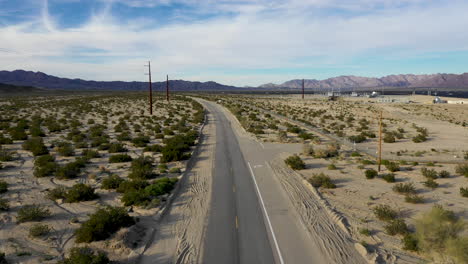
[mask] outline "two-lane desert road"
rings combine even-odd
[[[281,185],[273,175],[273,171],[268,163],[276,156],[284,150],[284,148],[267,147],[241,132],[240,126],[230,113],[216,103],[200,100],[213,116],[216,127],[216,151],[213,172],[212,196],[209,210],[207,227],[204,239],[202,263],[302,263],[334,263],[327,260],[319,246],[311,237]]]
[[[255,186],[248,167],[239,146],[238,140],[233,131],[231,123],[221,111],[215,106],[207,104],[214,117],[216,124],[216,142],[215,161],[213,170],[212,201],[205,238],[203,263],[274,263],[275,254],[272,250],[269,240],[267,227],[264,222],[261,205],[257,197]]]

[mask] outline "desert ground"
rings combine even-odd
[[[200,263],[206,259],[206,235],[215,185],[216,166],[223,160],[216,156],[221,135],[217,135],[222,118],[226,129],[234,132],[245,162],[249,160],[258,176],[259,189],[265,196],[265,213],[272,213],[272,225],[286,258],[304,260],[311,254],[332,263],[439,263],[462,263],[466,260],[468,207],[468,105],[430,104],[431,98],[424,96],[409,97],[411,103],[379,103],[377,98],[340,98],[336,101],[329,101],[324,96],[309,95],[303,100],[298,95],[177,95],[168,102],[161,96],[156,96],[153,115],[149,114],[146,94],[106,94],[18,97],[0,98],[0,251],[10,263],[66,263],[79,253],[98,259],[102,251],[113,261],[120,263]],[[431,210],[454,227],[442,242],[434,238],[433,243],[426,243],[428,235],[420,230],[433,224],[426,216]],[[376,171],[380,113],[382,117],[383,138],[381,171]],[[430,248],[437,241],[438,248]]]
[[[275,161],[279,163],[296,153],[304,163],[304,167],[294,171],[314,186],[312,178],[324,175],[333,181],[334,187],[318,187],[320,194],[348,223],[353,237],[368,249],[370,259],[378,263],[419,263],[429,260],[439,263],[453,263],[436,252],[416,252],[405,247],[404,240],[416,229],[415,224],[422,214],[431,210],[435,204],[452,211],[462,221],[468,220],[468,201],[466,197],[468,160],[468,105],[432,104],[430,96],[408,96],[410,103],[379,103],[377,98],[365,98],[345,97],[329,102],[325,96],[307,95],[303,101],[298,95],[280,96],[250,96],[239,95],[228,97],[211,97],[212,100],[224,105],[237,117],[244,128],[262,142],[279,142],[304,145],[301,152],[286,152]],[[393,222],[379,220],[374,211],[381,204],[396,212],[394,217],[404,221],[404,232],[389,231]],[[380,113],[382,113],[383,141],[382,150],[383,164],[380,172],[375,171],[375,177],[366,177],[367,171],[377,170],[376,164]],[[402,185],[411,189],[397,191]],[[466,228],[462,236],[466,239]]]
[[[159,96],[155,96],[154,113],[150,116],[146,94],[113,94],[95,95],[84,95],[10,97],[1,99],[0,122],[0,179],[2,186],[0,217],[0,251],[5,254],[9,263],[56,263],[70,253],[72,248],[86,246],[94,250],[106,252],[110,259],[124,263],[134,263],[140,249],[145,246],[154,225],[158,222],[167,200],[172,198],[171,191],[185,172],[188,160],[197,143],[204,116],[202,106],[187,97],[177,96],[168,102]],[[83,230],[86,224],[90,229],[102,223],[109,231],[100,235],[96,230]],[[91,222],[90,216],[100,209],[108,211],[96,217],[101,223]],[[120,217],[118,227],[105,226]],[[104,223],[104,217],[109,217],[109,223]]]

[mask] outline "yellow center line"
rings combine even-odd
[[[236,225],[236,229],[238,229],[238,225],[239,227],[238,222],[238,218],[236,215],[235,221]]]

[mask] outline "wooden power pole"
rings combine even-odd
[[[378,155],[378,170],[379,172],[381,171],[381,167],[382,149],[382,111],[380,112],[379,123],[379,138]]]
[[[166,98],[169,103],[169,81],[168,76],[167,74],[166,87]]]
[[[302,99],[304,99],[305,85],[305,81],[306,80],[302,79]]]
[[[145,66],[148,66],[149,83],[149,107],[150,115],[154,114],[153,113],[153,107],[152,92],[152,87],[151,72],[151,68],[150,61],[148,61],[148,65]]]

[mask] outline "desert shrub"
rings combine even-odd
[[[424,168],[421,168],[421,174],[425,177],[429,179],[436,179],[438,177],[438,173],[433,169],[427,169],[426,167],[422,167]]]
[[[448,178],[450,177],[450,173],[448,171],[444,170],[443,170],[439,172],[439,177],[442,178]]]
[[[129,162],[133,160],[132,157],[126,154],[117,154],[109,157],[109,162],[112,163],[116,163]]]
[[[13,140],[9,138],[3,136],[5,135],[1,134],[0,135],[0,145],[5,144],[13,144]]]
[[[22,207],[19,209],[17,219],[18,223],[28,222],[33,221],[40,221],[49,216],[50,216],[50,211],[46,208],[42,206],[34,204],[30,205],[26,205]]]
[[[337,168],[335,164],[330,164],[327,166],[328,170],[336,170]]]
[[[76,239],[76,243],[88,243],[93,241],[97,241],[106,239],[123,227],[128,227],[135,224],[135,220],[129,216],[125,209],[120,207],[109,207],[98,209],[95,213],[91,215],[89,219],[85,222],[75,231]]]
[[[71,162],[66,164],[62,166],[58,166],[55,175],[58,179],[72,179],[77,177],[81,171],[81,169],[83,166],[81,162],[80,162],[74,161],[76,162]]]
[[[405,196],[405,201],[409,203],[417,204],[420,203],[424,203],[424,197],[414,194],[410,194]]]
[[[59,166],[53,161],[50,162],[45,162],[42,164],[38,166],[36,166],[33,173],[35,177],[42,177],[53,176],[55,173],[58,167]]]
[[[321,147],[322,148],[316,148],[314,152],[314,157],[317,158],[328,158],[337,156],[339,154],[338,152],[340,148],[339,145],[335,144],[328,144],[325,148]]]
[[[157,153],[161,152],[163,147],[161,145],[155,144],[154,145],[146,146],[144,149],[144,151],[150,152],[154,152]]]
[[[107,264],[111,263],[107,256],[104,252],[94,252],[91,248],[85,247],[81,247],[83,248],[72,248],[69,256],[63,260],[58,262],[58,264]]]
[[[107,189],[105,190],[113,189],[117,189],[124,180],[124,179],[120,177],[117,175],[112,175],[104,179],[103,180],[101,186],[102,189]]]
[[[366,236],[370,236],[371,235],[371,231],[369,229],[365,228],[364,229],[360,229],[359,232],[361,234]]]
[[[112,143],[109,145],[108,152],[111,153],[118,153],[125,152],[128,150],[122,145],[124,144],[116,143]]]
[[[117,192],[122,193],[127,192],[125,191],[133,189],[137,190],[141,190],[150,184],[146,180],[138,179],[134,179],[132,180],[126,180],[120,183],[118,188],[116,190]]]
[[[299,133],[298,137],[304,140],[309,140],[314,138],[315,136],[313,134],[302,131],[302,132]]]
[[[365,135],[361,134],[357,135],[349,136],[348,139],[352,142],[359,143],[363,142],[367,139]]]
[[[389,162],[389,163],[384,166],[388,169],[386,170],[389,170],[391,172],[399,171],[400,169],[399,165],[397,163],[393,162]]]
[[[82,152],[82,156],[87,158],[90,159],[95,158],[99,158],[100,156],[99,152],[91,149],[84,149]]]
[[[427,187],[433,189],[437,188],[440,185],[434,180],[429,178],[429,179],[426,180],[423,184]]]
[[[98,194],[95,194],[95,190],[90,186],[82,183],[78,183],[78,184],[73,185],[67,192],[65,196],[65,202],[69,203],[73,203],[83,201],[89,201],[98,198]]]
[[[375,178],[378,174],[378,172],[376,170],[372,169],[369,169],[365,170],[365,175],[367,179],[371,179]]]
[[[415,143],[419,143],[427,141],[427,136],[422,134],[418,134],[418,135],[412,138],[412,141]]]
[[[46,196],[48,199],[52,200],[65,199],[67,192],[67,188],[62,186],[60,186],[53,189],[49,190]]]
[[[8,186],[7,182],[6,182],[2,180],[0,180],[0,194],[3,193],[7,192],[8,190]]]
[[[351,157],[361,157],[361,154],[358,152],[355,151],[351,153]]]
[[[301,158],[297,155],[293,155],[285,159],[285,163],[291,168],[294,170],[300,170],[305,169],[305,164]]]
[[[175,168],[171,168],[169,171],[169,173],[181,173],[181,169],[176,167]]]
[[[468,199],[468,187],[464,188],[465,187],[460,187],[460,195],[463,197],[467,197]]]
[[[169,178],[165,178],[159,179],[154,182],[154,183],[150,185],[145,188],[145,192],[154,197],[155,197],[171,192],[177,182],[177,178]]]
[[[304,143],[302,147],[302,153],[307,156],[312,156],[314,153],[313,146],[311,144],[305,143]]]
[[[317,188],[321,187],[325,188],[329,188],[331,189],[336,188],[336,186],[332,181],[330,177],[322,173],[318,174],[316,174],[309,178],[309,181],[311,185]]]
[[[0,253],[0,264],[8,264],[11,262],[8,262],[8,259],[7,261],[5,253],[1,252]]]
[[[375,164],[375,162],[370,160],[361,160],[361,164],[364,165],[371,165]]]
[[[15,128],[10,129],[9,133],[12,140],[26,140],[28,137],[24,129],[15,127]]]
[[[130,169],[131,171],[128,177],[134,179],[136,178],[145,179],[153,178],[155,175],[153,172],[153,160],[151,157],[147,156],[141,156],[132,161]]]
[[[382,179],[386,181],[386,182],[393,183],[395,182],[395,174],[391,173],[386,173],[388,174],[383,174],[382,177]]]
[[[40,223],[32,225],[29,230],[29,235],[36,238],[39,237],[43,237],[48,235],[51,231],[50,227],[47,225],[39,224]]]
[[[400,219],[396,219],[391,221],[386,225],[384,227],[386,233],[393,236],[398,234],[403,235],[407,234],[408,232],[408,228],[404,220]]]
[[[166,162],[177,161],[187,159],[191,156],[183,153],[189,151],[191,146],[195,146],[195,141],[198,136],[198,132],[194,131],[190,131],[182,135],[177,135],[171,138],[164,140],[165,145],[160,153],[162,153],[161,162]]]
[[[416,230],[415,235],[418,241],[418,246],[421,250],[424,253],[435,260],[444,260],[444,263],[468,263],[468,256],[467,252],[468,240],[466,237],[459,237],[466,230],[466,224],[464,220],[460,219],[451,211],[444,209],[441,205],[436,205],[429,211],[424,214],[419,218],[415,220],[415,224]]]
[[[413,183],[411,182],[409,183],[399,183],[393,186],[392,190],[400,194],[415,194],[416,192],[416,190]]]
[[[146,192],[139,190],[132,189],[125,191],[123,197],[122,195],[121,201],[125,206],[129,206],[133,205],[138,206],[144,206],[148,205],[151,201],[152,199],[150,195]]]
[[[55,162],[55,158],[52,156],[48,154],[46,155],[40,156],[35,158],[34,165],[39,167],[47,165],[48,163]]]
[[[372,209],[375,215],[379,220],[386,221],[390,221],[396,219],[398,215],[398,213],[388,205],[378,205]]]
[[[468,177],[468,163],[463,163],[465,164],[458,164],[455,168],[455,172],[458,174],[462,175],[466,177]]]
[[[8,211],[10,207],[8,201],[8,200],[1,198],[0,199],[0,212],[3,211]]]
[[[69,143],[65,142],[62,142],[58,145],[57,150],[57,151],[59,155],[67,157],[75,155],[74,154],[74,150],[73,146]]]
[[[48,154],[49,152],[47,148],[44,144],[42,138],[38,137],[34,137],[27,140],[23,143],[22,147],[24,150],[31,151],[34,156],[38,156]]]
[[[418,244],[418,239],[414,236],[416,235],[408,233],[404,235],[402,239],[403,248],[404,250],[413,251],[419,251]]]
[[[383,141],[386,143],[394,143],[396,141],[395,136],[393,133],[385,133],[384,138],[383,136]]]
[[[144,147],[150,142],[150,138],[147,136],[140,135],[132,139],[131,142],[137,147]]]
[[[131,135],[127,132],[123,132],[119,134],[116,137],[117,140],[121,142],[124,141],[130,141],[133,139],[129,136]]]
[[[1,162],[5,162],[12,161],[14,159],[12,153],[2,148],[0,144],[0,160]]]

